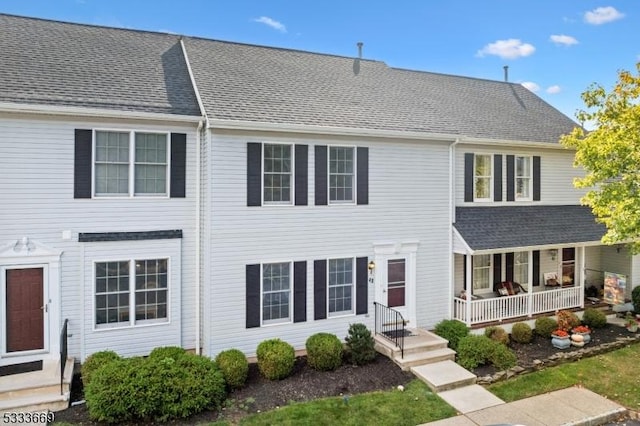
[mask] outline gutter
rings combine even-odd
[[[202,287],[202,259],[201,250],[203,229],[201,223],[202,192],[203,192],[201,177],[202,171],[202,160],[201,155],[203,139],[205,143],[209,126],[209,121],[191,66],[182,36],[179,39],[180,46],[184,57],[189,76],[197,101],[202,116],[197,129],[196,154],[196,241],[196,286],[195,290],[196,318],[195,350],[197,355],[201,355],[201,343],[202,305],[201,297]]]

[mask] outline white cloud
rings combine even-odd
[[[262,17],[254,19],[253,21],[255,22],[262,23],[268,26],[281,32],[286,33],[287,31],[285,25],[280,22],[275,20],[269,17],[263,16]]]
[[[599,7],[591,11],[589,11],[584,14],[584,18],[585,22],[595,25],[599,25],[607,23],[623,18],[625,15],[620,12],[610,5],[606,7]]]
[[[552,85],[546,89],[546,92],[550,94],[556,94],[560,92],[561,92],[561,87],[558,85]]]
[[[578,40],[573,37],[566,35],[550,35],[550,40],[556,44],[561,45],[569,46],[573,45],[578,44]]]
[[[505,40],[497,40],[496,42],[488,44],[477,52],[476,56],[483,57],[486,55],[493,55],[498,56],[504,59],[514,59],[528,56],[534,53],[535,48],[532,44],[524,43],[518,39],[509,39]]]
[[[540,86],[537,84],[533,82],[524,82],[520,84],[532,92],[536,92],[540,90]]]

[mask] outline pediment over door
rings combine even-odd
[[[0,248],[0,260],[3,260],[11,258],[59,258],[63,251],[57,250],[25,236],[19,239],[3,244]]]

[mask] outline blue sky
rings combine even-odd
[[[394,67],[499,80],[503,79],[503,65],[509,65],[509,81],[522,83],[568,116],[575,119],[575,110],[584,107],[579,95],[594,81],[610,89],[614,83],[619,69],[633,70],[640,57],[640,1],[538,0],[534,1],[502,0],[400,0],[396,1],[324,0],[319,1],[265,0],[0,0],[0,12],[19,15],[90,24],[176,33],[193,36],[348,56],[357,55],[356,42],[363,41],[364,58],[383,61]]]

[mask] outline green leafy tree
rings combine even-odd
[[[581,95],[587,109],[577,112],[577,117],[580,122],[594,123],[595,129],[588,132],[579,128],[561,138],[561,142],[564,146],[576,149],[575,165],[584,168],[586,173],[584,177],[574,179],[574,185],[578,188],[590,189],[582,199],[583,204],[590,206],[597,219],[606,226],[607,232],[603,238],[604,244],[611,244],[632,241],[630,248],[635,253],[640,253],[640,63],[637,63],[637,75],[627,71],[619,71],[617,84],[608,93],[602,86],[595,84]]]

